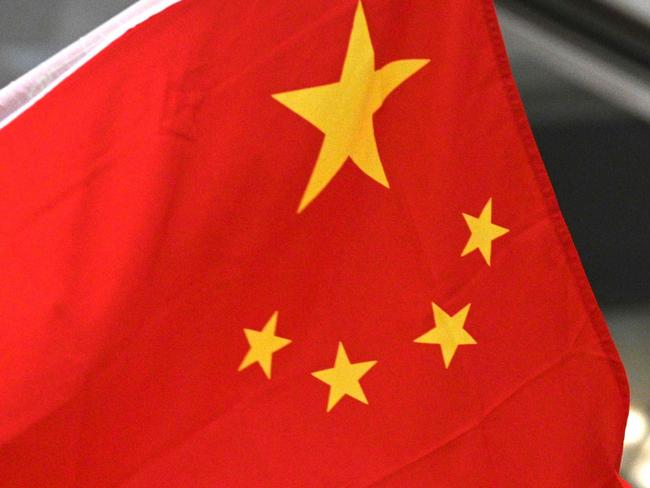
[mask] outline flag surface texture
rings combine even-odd
[[[624,371],[563,221],[512,80],[492,3],[487,0],[276,0],[258,1],[182,0],[125,33],[72,72],[0,132],[0,486],[15,487],[563,487],[616,487],[629,396]]]

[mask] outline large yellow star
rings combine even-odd
[[[487,264],[491,265],[491,259],[492,241],[508,233],[509,229],[496,225],[492,223],[492,199],[490,198],[484,207],[478,218],[464,213],[462,214],[470,230],[471,234],[469,239],[460,256],[464,256],[478,249],[484,258]]]
[[[340,82],[286,92],[272,95],[275,99],[311,123],[325,134],[318,158],[298,208],[298,214],[312,202],[337,174],[349,157],[364,173],[385,187],[390,187],[380,159],[374,132],[373,115],[381,106],[390,93],[430,61],[426,59],[411,59],[394,61],[376,71],[375,66],[375,55],[362,3],[358,2]]]
[[[456,352],[457,348],[461,345],[472,345],[477,344],[475,340],[468,332],[464,330],[464,326],[471,304],[467,305],[453,316],[448,315],[444,310],[434,303],[432,303],[434,317],[435,327],[415,340],[416,343],[429,344],[439,344],[441,348],[445,367],[449,368],[451,362]]]
[[[378,361],[369,361],[357,363],[350,363],[348,356],[342,343],[339,342],[335,363],[333,368],[323,370],[311,373],[313,376],[330,386],[330,390],[328,399],[327,412],[331,411],[334,406],[346,395],[356,399],[364,404],[368,404],[365,394],[360,384],[360,380]]]
[[[291,340],[284,338],[275,335],[277,325],[278,313],[277,310],[268,321],[261,331],[249,329],[243,329],[250,347],[241,364],[238,370],[241,371],[254,363],[258,363],[267,377],[271,378],[272,357],[274,353],[290,344]]]

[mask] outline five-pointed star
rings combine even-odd
[[[327,412],[331,411],[334,406],[346,395],[356,399],[364,404],[368,404],[365,394],[360,384],[360,380],[378,361],[369,361],[357,363],[350,363],[348,356],[342,343],[339,342],[335,363],[333,368],[323,370],[311,373],[313,376],[330,386],[330,390],[328,399]]]
[[[240,371],[257,362],[264,372],[267,378],[271,378],[272,357],[274,353],[290,344],[292,340],[276,336],[275,333],[277,325],[278,314],[277,310],[268,321],[261,331],[249,329],[244,329],[245,335],[250,346],[250,348],[238,369]]]
[[[444,310],[434,303],[432,303],[434,317],[435,327],[415,340],[416,343],[429,344],[439,344],[441,348],[445,367],[448,369],[459,345],[472,345],[476,344],[475,339],[463,328],[470,308],[471,304],[467,305],[453,316],[448,315]]]
[[[274,98],[321,130],[325,135],[316,164],[298,208],[298,214],[312,202],[337,174],[349,157],[364,173],[385,187],[389,187],[379,154],[374,132],[373,115],[381,106],[390,93],[428,63],[429,59],[408,59],[391,62],[380,69],[375,70],[375,55],[362,4],[358,2],[340,82],[275,94]]]
[[[478,218],[464,213],[462,214],[471,232],[470,238],[460,256],[464,256],[472,252],[478,248],[487,264],[491,265],[491,259],[492,241],[508,233],[509,229],[496,225],[492,223],[492,199],[490,198],[484,207]]]

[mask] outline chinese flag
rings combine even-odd
[[[8,487],[518,487],[616,487],[629,391],[622,366],[586,279],[533,140],[509,70],[492,3],[488,0],[272,0],[264,1],[184,0],[141,23],[92,57],[0,132],[0,485]]]

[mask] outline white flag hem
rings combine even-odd
[[[65,79],[117,39],[131,29],[172,5],[183,0],[141,0],[136,3],[80,39],[5,87],[0,92],[0,129],[5,127],[32,106]]]

